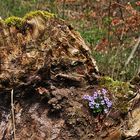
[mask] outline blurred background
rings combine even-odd
[[[92,50],[92,54],[96,61],[100,71],[103,75],[108,75],[116,80],[129,81],[140,71],[140,46],[139,48],[140,40],[140,1],[136,0],[130,0],[132,1],[126,0],[0,0],[0,17],[4,19],[10,16],[17,16],[22,17],[27,13],[31,11],[38,10],[43,10],[54,13],[60,18],[64,19],[75,28],[75,30],[79,31],[81,35]]]

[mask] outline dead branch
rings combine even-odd
[[[125,67],[129,64],[130,60],[134,57],[134,54],[139,46],[140,42],[140,37],[139,37],[131,52],[126,62],[125,63]]]

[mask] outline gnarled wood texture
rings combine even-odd
[[[49,13],[40,11],[36,11],[31,13],[27,15],[22,19],[14,17],[9,18],[4,21],[0,20],[0,82],[0,88],[11,87],[22,83],[26,83],[33,81],[38,81],[42,79],[52,80],[57,82],[57,80],[61,81],[71,81],[77,83],[82,83],[93,82],[97,73],[98,73],[98,69],[93,58],[92,59],[91,53],[89,48],[81,37],[78,32],[77,32],[69,25],[64,21],[55,17],[55,16]]]

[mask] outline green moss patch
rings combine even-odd
[[[110,93],[111,93],[112,99],[114,103],[114,107],[124,113],[127,112],[130,106],[129,103],[130,99],[134,96],[134,91],[133,93],[132,85],[128,82],[124,82],[116,80],[114,80],[111,78],[106,76],[99,79],[99,85],[102,87],[107,88]]]
[[[13,16],[8,18],[5,20],[5,23],[9,26],[15,26],[19,28],[21,28],[23,23],[23,22],[22,18],[17,17]]]
[[[104,77],[103,76],[100,80],[99,78],[99,85],[102,86],[106,87],[106,88],[112,92],[117,96],[120,96],[118,95],[122,96],[126,94],[130,94],[129,93],[131,90],[132,85],[128,82],[124,82],[116,80],[114,80],[111,78],[107,76]]]
[[[55,14],[50,13],[46,11],[43,11],[39,10],[37,11],[33,11],[25,15],[23,19],[26,20],[34,17],[35,16],[39,16],[37,15],[44,17],[46,19],[50,18],[55,17]]]
[[[27,20],[28,20],[35,17],[36,16],[40,16],[46,19],[55,17],[55,15],[51,13],[45,11],[41,11],[40,10],[36,11],[33,11],[25,15],[23,18],[12,16],[6,19],[5,19],[4,23],[9,26],[14,26],[20,29],[21,27],[22,29],[23,25],[26,21]]]

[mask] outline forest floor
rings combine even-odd
[[[16,140],[47,140],[95,140],[121,140],[125,139],[130,140],[134,139],[138,140],[140,137],[139,132],[140,120],[139,122],[140,110],[140,97],[139,92],[136,97],[131,100],[131,109],[126,113],[124,113],[114,107],[110,110],[108,114],[93,116],[92,112],[88,109],[87,104],[83,98],[84,95],[91,95],[94,91],[98,89],[97,86],[89,86],[84,88],[70,87],[71,88],[61,87],[57,88],[54,86],[50,87],[50,89],[40,88],[41,94],[36,91],[31,85],[26,87],[21,87],[14,91],[14,105],[13,103],[14,111],[14,116],[12,114],[11,103],[11,95],[8,90],[7,93],[1,93],[0,96],[2,100],[0,100],[1,122],[0,125],[0,140],[5,140],[3,139],[9,140],[15,137]]]

